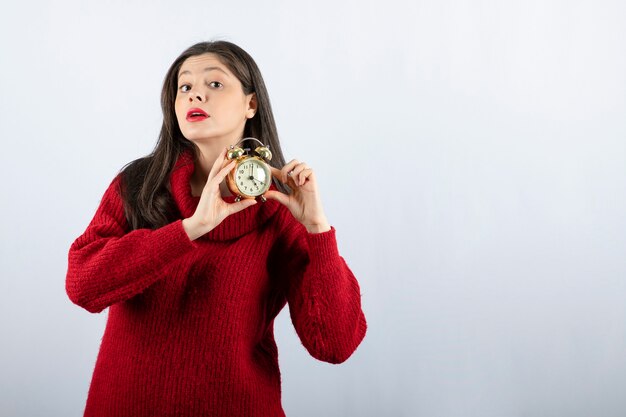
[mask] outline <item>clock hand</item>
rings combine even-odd
[[[255,177],[252,178],[252,179],[259,182],[264,185],[265,185],[265,182],[264,182],[259,179]]]
[[[254,176],[254,165],[251,165],[250,171],[251,169],[251,174],[249,178],[250,179],[254,181],[257,181],[264,185],[265,185],[265,183]]]

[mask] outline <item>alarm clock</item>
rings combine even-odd
[[[270,188],[272,178],[270,166],[267,161],[271,161],[272,155],[269,149],[269,145],[265,145],[258,139],[251,137],[246,137],[236,144],[230,146],[226,156],[228,160],[236,160],[235,168],[228,173],[227,178],[227,185],[232,194],[236,196],[235,201],[239,201],[243,198],[250,199],[258,197],[261,202],[265,202],[266,198],[262,195]],[[257,142],[261,145],[252,151],[248,148],[241,148],[238,145],[248,140]]]

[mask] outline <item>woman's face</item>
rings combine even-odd
[[[254,93],[245,96],[241,83],[237,78],[218,58],[215,54],[208,53],[190,57],[183,62],[178,73],[177,92],[175,102],[175,111],[180,130],[189,141],[212,142],[217,141],[224,146],[237,143],[242,137],[246,120],[254,115],[256,111],[256,98]],[[189,112],[193,109],[198,109],[209,117],[193,115]]]

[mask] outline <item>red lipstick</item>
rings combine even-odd
[[[187,113],[186,120],[191,122],[200,121],[207,119],[209,116],[205,111],[199,108],[190,108]]]

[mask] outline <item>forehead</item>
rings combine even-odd
[[[215,54],[208,53],[200,55],[193,56],[186,59],[182,64],[178,72],[178,77],[184,74],[188,75],[190,74],[201,73],[211,71],[215,71],[232,77],[233,75],[227,67],[227,66],[223,64]]]

